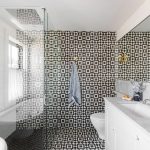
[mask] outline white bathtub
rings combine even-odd
[[[13,106],[8,109],[5,110],[0,112],[0,137],[6,138],[12,133],[16,130],[16,122],[19,121],[24,120],[29,118],[27,117],[35,117],[43,113],[44,107],[44,102],[43,98],[39,98],[41,99],[30,99]]]
[[[9,109],[4,111],[0,112],[0,137],[4,138],[4,139],[6,138],[12,133],[16,130],[16,114],[15,109],[16,111],[15,107],[13,107]]]

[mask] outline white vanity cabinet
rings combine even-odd
[[[134,150],[150,150],[150,139],[148,137],[141,133],[136,133],[136,139],[135,146]]]
[[[135,132],[133,126],[125,119],[124,114],[120,114],[122,113],[116,110],[115,119],[114,121],[116,122],[115,125],[116,138],[115,145],[115,150],[134,150],[135,142],[134,143],[135,139],[134,141],[135,137]],[[118,114],[120,115],[117,115]]]
[[[106,137],[106,141],[110,141],[108,142],[107,142],[105,147],[109,150],[115,150],[115,142],[116,144],[115,139],[116,136],[115,131],[115,125],[114,118],[115,114],[113,110],[112,110],[113,108],[110,103],[106,102],[106,106],[108,107],[105,107],[105,129]]]
[[[106,146],[106,150],[150,150],[150,137],[148,136],[143,132],[142,131],[144,130],[140,130],[136,124],[136,121],[135,123],[121,111],[108,101],[106,101],[105,106],[105,120]]]

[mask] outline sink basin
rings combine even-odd
[[[150,105],[143,104],[141,103],[132,104],[134,103],[130,104],[121,104],[123,107],[129,111],[131,111],[129,112],[133,114],[131,115],[136,115],[136,117],[139,117],[145,119],[143,118],[148,119],[150,119]]]

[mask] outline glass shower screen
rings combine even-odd
[[[0,30],[1,34],[0,39],[0,87],[0,129],[0,136],[6,140],[9,150],[37,150],[46,149],[47,133],[46,121],[45,90],[46,92],[45,79],[45,71],[44,67],[45,57],[44,49],[45,41],[45,33],[47,29],[47,14],[46,9],[40,8],[0,8]]]

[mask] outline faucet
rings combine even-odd
[[[145,99],[141,102],[144,104],[150,104],[150,99]]]

